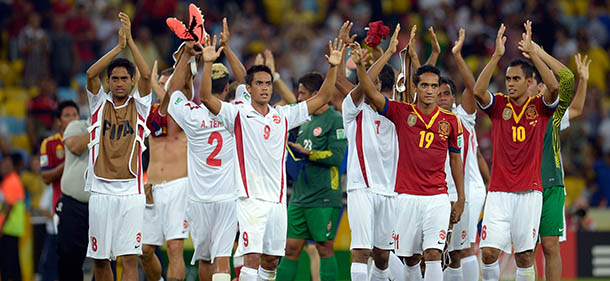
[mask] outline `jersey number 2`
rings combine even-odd
[[[215,158],[218,154],[222,148],[223,143],[223,139],[221,134],[218,132],[212,132],[208,140],[208,144],[212,145],[215,140],[216,140],[217,144],[215,148],[211,154],[210,154],[206,160],[206,164],[213,167],[220,167],[222,163],[222,159],[217,159]]]

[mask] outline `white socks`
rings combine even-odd
[[[535,273],[534,266],[530,266],[532,267],[525,268],[521,268],[517,267],[516,273],[516,277],[515,281],[534,281],[535,279]]]
[[[257,278],[258,274],[257,269],[247,267],[243,266],[245,267],[242,267],[239,278],[239,281],[257,281]]]
[[[497,260],[496,262],[495,262],[491,264],[484,264],[482,269],[482,273],[483,281],[498,281],[500,276],[500,270],[499,265]]]
[[[411,266],[405,265],[405,269],[406,280],[409,281],[420,281],[424,280],[421,274],[421,270],[420,263],[415,264],[417,265]]]
[[[462,265],[463,281],[478,281],[479,279],[479,266],[477,256],[472,255],[474,256],[469,256],[462,259],[461,260]]]
[[[355,262],[351,264],[351,270],[350,268],[351,274],[351,280],[354,281],[368,281],[368,276],[367,271],[368,267],[367,264],[363,263],[355,263]]]
[[[424,281],[442,281],[443,279],[443,274],[442,269],[441,262],[440,260],[438,261],[425,261],[426,268],[425,272]]]
[[[261,281],[275,280],[276,274],[275,270],[269,270],[265,269],[260,266],[259,265],[258,272],[258,280]]]
[[[446,281],[463,281],[462,267],[454,268],[448,267],[444,270],[443,275],[443,280]]]
[[[212,281],[231,281],[231,275],[227,273],[216,273],[212,275]]]
[[[373,265],[372,268],[371,276],[370,280],[373,281],[386,281],[388,280],[389,272],[389,267],[384,270],[380,269],[375,265]]]

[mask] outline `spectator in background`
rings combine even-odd
[[[76,57],[76,49],[72,35],[66,32],[64,28],[66,20],[65,16],[60,15],[52,17],[52,31],[50,34],[50,60],[51,74],[55,81],[57,81],[59,87],[69,87],[75,70],[77,70]]]
[[[595,174],[595,182],[597,186],[597,190],[592,194],[591,202],[591,206],[608,206],[610,199],[610,152],[605,152],[607,153],[603,153],[603,157],[598,157],[598,160],[594,163],[593,170]]]
[[[590,67],[590,75],[589,86],[595,86],[605,93],[608,89],[607,84],[608,75],[610,72],[610,58],[605,50],[598,46],[592,45],[586,29],[582,28],[578,32],[577,36],[578,44],[578,51],[582,56],[587,55],[592,61]],[[575,61],[572,59],[570,66],[571,69],[576,69]]]
[[[41,196],[47,186],[44,183],[40,174],[40,157],[37,155],[32,155],[29,160],[29,168],[21,173],[21,180],[26,192],[28,200],[29,206],[25,207],[39,206]]]
[[[97,28],[96,31],[96,39],[100,45],[100,49],[98,50],[98,54],[104,54],[111,50],[117,43],[116,35],[121,26],[120,22],[116,21],[116,15],[118,14],[118,10],[114,7],[108,6],[103,12],[102,16],[97,19],[95,24]],[[84,96],[86,97],[86,93]]]
[[[42,253],[40,257],[39,267],[39,271],[42,277],[41,281],[53,281],[58,280],[58,273],[57,268],[58,268],[57,245],[57,234],[54,222],[54,207],[52,206],[53,188],[49,185],[43,193],[38,206],[39,211],[45,218],[46,233]]]
[[[19,176],[14,168],[18,158],[16,154],[2,156],[0,169],[3,179],[0,187],[1,189],[2,201],[0,213],[0,228],[2,235],[0,235],[0,269],[0,273],[2,280],[21,281],[21,272],[19,260],[19,238],[23,236],[25,229],[25,192]]]
[[[37,13],[34,12],[29,15],[28,25],[26,25],[20,33],[18,39],[19,50],[24,63],[23,85],[28,88],[33,86],[44,77],[48,74],[48,61],[47,63],[49,44],[49,40],[45,31],[40,27],[41,19]]]
[[[568,29],[564,25],[559,25],[555,33],[555,37],[556,39],[555,44],[552,51],[554,57],[555,57],[563,63],[568,64],[571,58],[578,50],[578,48],[576,40],[570,36]]]
[[[75,41],[77,53],[77,57],[80,63],[79,72],[85,72],[88,67],[94,62],[96,56],[94,50],[95,29],[90,18],[90,13],[84,3],[82,2],[75,5],[77,6],[72,10],[72,14],[66,23],[65,28],[73,37]]]
[[[152,66],[155,61],[159,59],[159,52],[156,46],[152,40],[151,32],[149,28],[145,26],[141,26],[137,31],[135,40],[138,47],[147,64]],[[131,61],[134,61],[133,57],[130,53],[126,53],[124,57]],[[116,33],[112,34],[116,37]]]
[[[27,131],[29,140],[33,151],[37,151],[41,141],[52,133],[57,106],[56,97],[56,86],[55,81],[47,77],[41,80],[39,86],[39,94],[28,102],[27,109],[28,113],[27,118]]]

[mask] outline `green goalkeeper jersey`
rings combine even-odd
[[[341,114],[333,108],[330,108],[321,114],[313,114],[310,121],[300,127],[296,142],[304,147],[310,154],[304,167],[301,171],[295,184],[292,195],[290,199],[290,205],[305,207],[342,207],[342,198],[339,168],[344,158],[347,147],[347,141],[345,137],[342,118]]]

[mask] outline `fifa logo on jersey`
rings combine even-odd
[[[538,115],[537,111],[535,107],[535,105],[529,105],[526,109],[525,115],[526,113],[526,119],[534,119],[538,117]]]
[[[111,122],[107,120],[104,120],[104,123],[102,135],[105,136],[107,131],[109,131],[110,135],[110,140],[114,140],[116,136],[116,140],[120,140],[121,137],[124,137],[135,132],[132,126],[130,125],[128,120],[125,120],[123,124],[119,124],[117,127],[117,124],[111,124]]]

